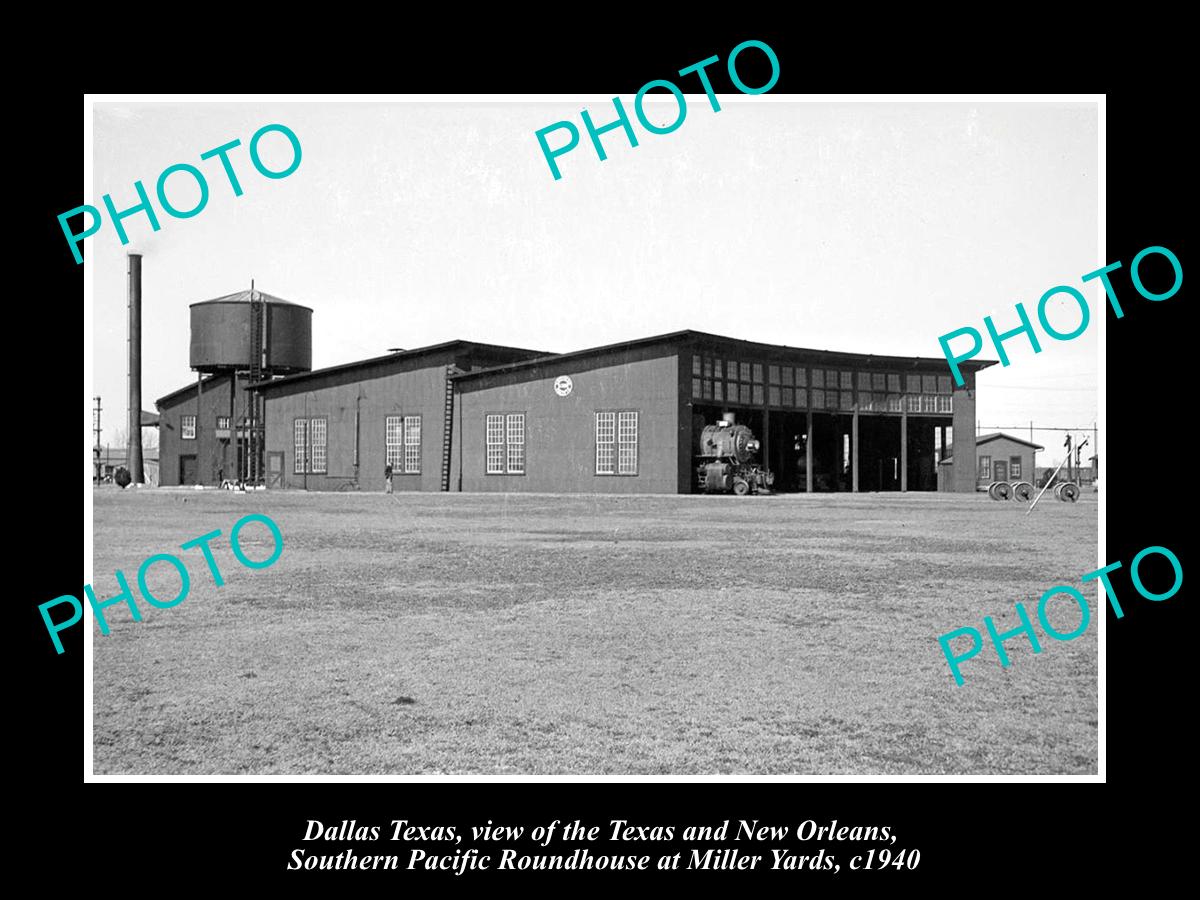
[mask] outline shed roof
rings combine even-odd
[[[742,340],[725,336],[685,329],[678,331],[559,354],[553,354],[452,376],[456,380],[467,380],[499,373],[519,370],[549,363],[582,358],[609,352],[661,344],[691,343],[697,341],[712,341],[737,345],[740,350],[747,353],[782,352],[802,353],[833,364],[869,364],[899,368],[929,365],[946,365],[945,357],[909,357],[878,355],[787,346]],[[969,360],[960,363],[960,369],[975,371],[997,364],[995,360]]]

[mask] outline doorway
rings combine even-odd
[[[193,485],[198,483],[198,475],[197,454],[184,454],[179,457],[179,485]]]
[[[1008,465],[1007,461],[1001,460],[997,460],[993,462],[994,481],[1008,481]]]

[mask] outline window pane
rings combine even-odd
[[[786,366],[781,369],[781,373],[782,385],[789,386],[793,384],[793,370],[791,366]]]
[[[718,379],[724,378],[723,365],[722,360],[716,358],[713,362],[714,367],[713,372],[714,377]]]
[[[840,376],[840,387],[844,390],[849,390],[853,388],[853,373],[848,371],[841,371]]]
[[[713,361],[711,358],[705,357],[703,361],[703,376],[706,378],[712,378],[712,373]]]
[[[794,404],[794,392],[793,388],[787,387],[781,388],[781,405],[787,407],[792,407]]]
[[[807,369],[803,367],[797,367],[795,370],[795,382],[796,386],[801,387],[807,385]]]
[[[775,385],[770,385],[768,388],[768,404],[771,406],[777,407],[781,405],[781,390],[779,386]]]
[[[880,372],[872,373],[872,389],[878,391],[884,391],[887,389],[886,382],[886,375]]]
[[[941,375],[937,377],[937,392],[947,394],[951,393],[951,380],[949,375]]]
[[[871,373],[863,371],[859,371],[857,374],[857,386],[859,390],[869,390],[871,386]]]
[[[846,390],[840,391],[840,400],[841,398],[840,408],[844,410],[853,410],[853,395],[852,391]]]
[[[886,377],[887,379],[887,390],[890,392],[899,393],[901,392],[900,379],[900,375],[898,374],[889,373]]]
[[[748,384],[741,384],[739,387],[739,402],[748,405],[751,403],[751,386]]]
[[[740,365],[740,380],[743,382],[751,382],[751,365],[743,361]]]
[[[906,394],[906,404],[908,412],[920,412],[921,407],[919,394]]]
[[[637,475],[638,419],[638,413],[633,411],[619,413],[618,422],[618,473],[624,475]]]
[[[723,401],[724,397],[724,392],[723,390],[724,382],[719,380],[714,382],[713,389],[714,387],[713,399],[717,401]]]
[[[872,398],[872,393],[865,391],[858,393],[858,405],[860,410],[865,411],[873,411]]]
[[[693,355],[693,361],[692,374],[698,377],[701,373],[701,357],[698,355]]]
[[[697,399],[701,397],[701,379],[695,376],[692,380],[692,396]]]
[[[887,409],[888,399],[886,393],[880,392],[873,392],[873,406],[876,411],[883,411]]]
[[[814,369],[812,372],[812,386],[816,388],[824,388],[824,370],[820,369]],[[803,370],[797,369],[798,376]],[[801,383],[798,379],[797,384]]]
[[[814,389],[810,391],[811,397],[811,407],[815,409],[824,408],[825,402],[825,392],[821,389]]]
[[[764,390],[762,384],[753,384],[752,401],[755,405],[762,405],[764,401]]]
[[[420,447],[421,433],[421,416],[405,416],[404,421],[404,471],[408,473],[420,473],[421,453]]]
[[[762,364],[753,364],[752,369],[752,380],[756,383],[761,383],[763,379],[763,368]]]
[[[180,424],[181,439],[195,439],[196,420],[196,416],[192,415],[185,415],[181,417]]]
[[[945,413],[953,413],[953,395],[938,395],[937,399],[938,403],[938,412]]]
[[[1009,469],[1010,477],[1014,478],[1021,478],[1022,476],[1021,467],[1022,469],[1021,459],[1018,455],[1014,457],[1010,457],[1010,464]]]
[[[932,394],[937,392],[937,377],[933,375],[922,375],[922,389],[924,393]]]
[[[736,382],[728,381],[726,384],[726,402],[737,402],[738,398],[738,386]]]
[[[898,394],[888,394],[887,403],[887,408],[889,412],[902,412],[902,395]]]
[[[795,407],[804,408],[808,407],[808,391],[798,387],[795,392]]]
[[[713,384],[712,380],[707,378],[703,380],[703,399],[713,399]]]
[[[775,385],[780,384],[780,367],[777,365],[768,365],[768,380],[770,384]]]
[[[906,385],[905,392],[909,394],[916,394],[920,393],[920,375],[908,374],[906,377]]]

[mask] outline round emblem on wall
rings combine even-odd
[[[561,397],[566,397],[572,392],[573,386],[572,380],[569,376],[563,375],[555,379],[554,384],[554,389],[556,394]]]

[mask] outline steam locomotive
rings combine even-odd
[[[772,473],[752,461],[760,449],[760,443],[747,426],[722,421],[714,425],[704,426],[700,441],[700,451],[696,459],[699,490],[706,493],[723,493],[731,491],[738,495],[767,492],[775,480]]]

